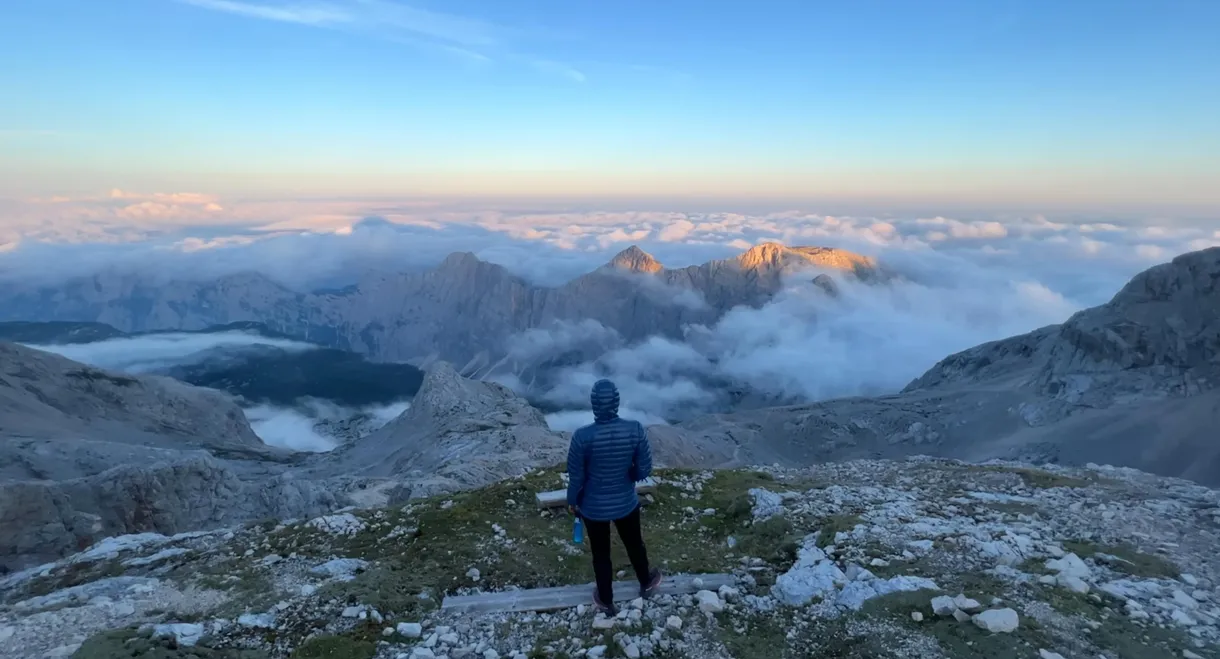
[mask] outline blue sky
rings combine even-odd
[[[256,194],[718,194],[747,197],[825,195],[996,200],[1027,199],[1220,203],[1220,1],[862,0],[857,2],[678,0],[467,0],[404,2],[393,0],[12,0],[0,14],[0,195],[67,194],[112,188]]]

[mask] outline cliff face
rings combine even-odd
[[[684,324],[713,322],[736,305],[760,306],[778,292],[784,278],[812,268],[839,270],[867,279],[876,277],[879,267],[872,259],[841,250],[816,247],[787,247],[772,243],[755,247],[735,258],[670,270],[636,246],[624,250],[603,267],[556,288],[534,286],[497,265],[484,262],[469,253],[453,253],[434,269],[420,273],[375,273],[342,292],[295,293],[258,274],[233,275],[210,282],[151,282],[130,276],[100,275],[53,289],[28,290],[11,284],[0,288],[9,301],[4,316],[20,320],[64,320],[104,322],[126,332],[156,329],[197,329],[234,322],[257,321],[279,331],[327,345],[356,351],[378,360],[425,363],[437,358],[461,365],[498,360],[508,336],[557,321],[595,320],[630,342],[655,335],[679,338]]]

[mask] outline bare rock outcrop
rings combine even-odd
[[[314,473],[331,475],[352,474],[360,476],[390,478],[403,484],[410,497],[477,487],[564,461],[568,443],[565,435],[550,430],[542,413],[505,386],[461,377],[448,362],[436,362],[427,370],[423,384],[410,409],[374,433],[317,459]]]
[[[0,566],[21,567],[57,558],[109,536],[147,532],[168,534],[234,525],[246,520],[271,517],[282,518],[321,514],[339,504],[327,484],[294,478],[289,474],[268,473],[261,479],[242,478],[232,467],[202,452],[177,456],[174,461],[120,466],[90,477],[61,481],[13,481],[0,483],[0,526],[6,530],[0,538]]]

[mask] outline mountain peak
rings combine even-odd
[[[445,257],[439,267],[442,269],[466,269],[475,267],[483,262],[472,252],[454,252]]]
[[[650,274],[655,273],[663,269],[662,264],[649,254],[636,245],[632,245],[618,253],[607,265],[611,268],[633,272]]]
[[[790,266],[812,266],[840,270],[874,269],[876,265],[875,259],[842,249],[814,246],[788,246],[774,242],[765,242],[754,246],[739,256],[737,260],[743,269],[780,269]]]

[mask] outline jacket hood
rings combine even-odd
[[[590,396],[592,409],[596,422],[603,423],[617,419],[620,402],[619,391],[614,383],[606,379],[602,379],[595,383]]]

